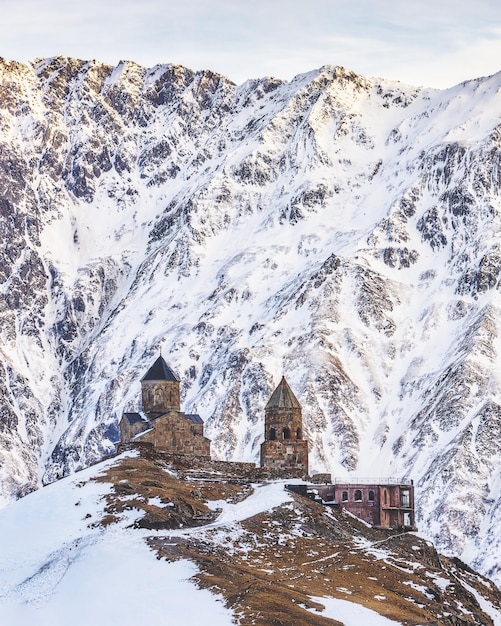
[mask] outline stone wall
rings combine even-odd
[[[119,423],[120,441],[123,442],[128,442],[135,436],[150,427],[147,422],[143,421],[137,421],[131,424],[124,416]]]
[[[297,470],[287,470],[258,467],[255,463],[212,460],[206,456],[200,456],[193,454],[186,454],[154,448],[152,443],[144,442],[133,442],[126,444],[118,444],[117,449],[117,454],[130,450],[137,450],[143,457],[159,460],[180,472],[180,477],[202,478],[219,479],[249,483],[288,478],[305,478],[304,474]]]
[[[141,440],[145,442],[151,442],[158,450],[169,451],[173,453],[190,455],[198,457],[210,457],[210,440],[200,434],[200,425],[192,422],[181,413],[175,411],[171,411],[154,420],[152,430],[144,435]]]
[[[178,381],[142,381],[141,385],[142,393],[142,408],[145,413],[157,413],[161,414],[172,410],[176,411],[180,411],[180,388]]]
[[[280,441],[276,440],[266,440],[261,445],[261,455],[260,462],[262,467],[273,470],[279,470],[286,473],[291,476],[307,475],[308,471],[308,442],[304,440],[297,441],[291,440]]]
[[[265,440],[302,440],[302,413],[301,408],[283,408],[276,407],[265,410]]]

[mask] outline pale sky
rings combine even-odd
[[[286,79],[327,64],[341,65],[365,76],[376,76],[424,86],[447,87],[468,79],[489,75],[501,70],[501,1],[495,0],[95,0],[0,0],[0,56],[10,60],[29,61],[36,58],[62,55],[114,64],[121,60],[131,60],[148,67],[161,63],[178,63],[195,70],[211,69],[227,76],[237,84],[251,78],[270,76]]]

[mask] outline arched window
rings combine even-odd
[[[296,439],[301,439],[301,428],[297,428],[296,435]]]
[[[286,426],[283,430],[283,439],[290,439],[290,429],[287,427]]]
[[[375,494],[373,490],[369,490],[368,496],[368,500],[373,502],[375,499]]]
[[[358,489],[356,489],[354,495],[354,500],[358,502],[362,501],[362,491]]]
[[[386,506],[387,502],[387,492],[388,491],[384,490],[384,503]]]
[[[274,428],[270,428],[269,433],[269,440],[276,440],[276,429]]]
[[[348,500],[348,493],[347,491],[343,491],[342,494],[342,500],[343,502],[347,502]]]

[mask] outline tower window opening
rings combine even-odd
[[[354,500],[358,502],[362,501],[362,491],[358,489],[356,489],[354,495]]]
[[[297,428],[296,433],[296,439],[301,439],[301,428]]]
[[[287,427],[286,426],[283,430],[283,439],[290,439],[290,429]]]
[[[270,428],[269,433],[269,440],[276,440],[276,429],[274,428]]]

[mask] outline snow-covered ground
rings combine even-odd
[[[197,570],[189,561],[170,562],[159,560],[143,539],[145,532],[124,528],[134,520],[134,514],[126,515],[121,523],[105,529],[91,525],[103,517],[103,498],[111,487],[105,483],[86,482],[97,470],[92,468],[36,492],[2,510],[0,514],[0,625],[5,626],[62,626],[69,623],[79,626],[109,626],[114,623],[123,626],[136,626],[140,623],[159,623],[166,619],[173,625],[204,623],[224,626],[232,624],[232,612],[225,608],[221,598],[205,590],[196,588],[191,579]],[[108,461],[98,467],[103,470],[115,461]]]
[[[65,558],[64,564],[41,563],[41,568],[33,573],[33,578],[29,579],[0,599],[0,620],[3,626],[62,626],[69,623],[78,626],[136,626],[142,623],[160,623],[165,620],[174,626],[202,623],[225,626],[234,624],[231,611],[225,608],[222,599],[207,590],[197,588],[190,579],[198,570],[190,561],[169,562],[157,560],[140,535],[124,531],[83,540]]]
[[[346,600],[331,598],[326,598],[312,597],[312,599],[324,605],[325,609],[320,613],[322,617],[334,619],[342,622],[346,626],[361,626],[366,624],[372,626],[401,626],[401,622],[396,622],[360,605],[355,604]]]

